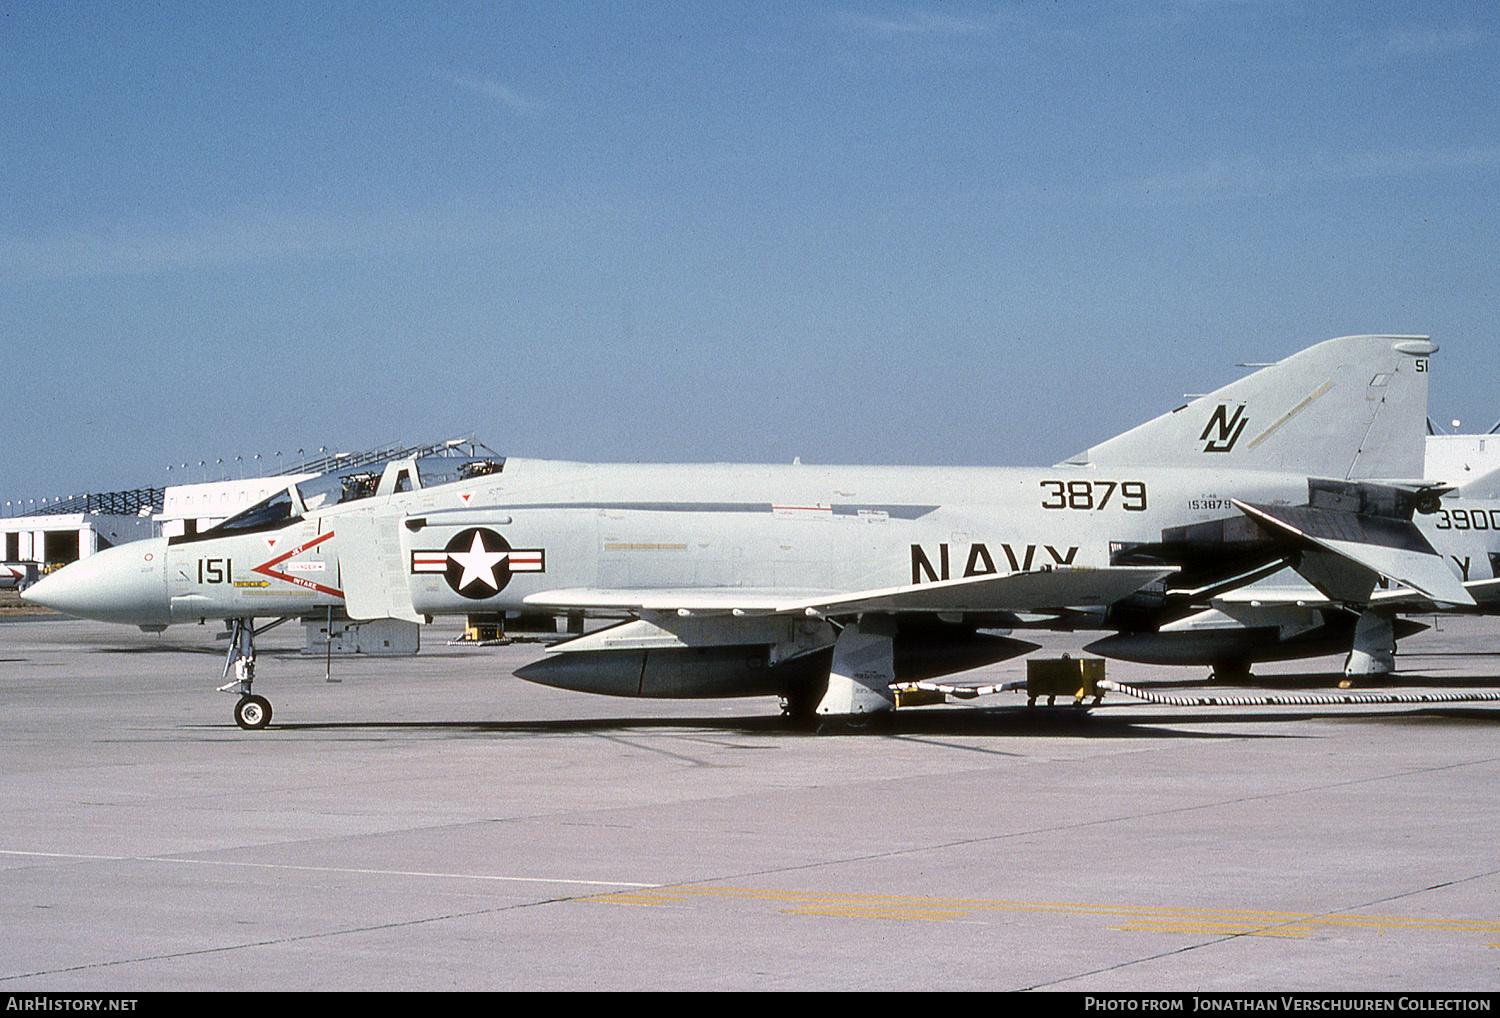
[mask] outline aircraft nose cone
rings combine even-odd
[[[87,619],[150,627],[164,626],[170,623],[170,605],[166,582],[166,539],[160,538],[133,542],[103,550],[72,563],[40,580],[21,594],[23,600],[67,614]]]

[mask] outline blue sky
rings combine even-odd
[[[1480,431],[1500,420],[1500,4],[1200,1],[1116,4],[547,3],[505,4],[5,4],[0,14],[0,330],[8,411],[0,453],[0,500],[201,479],[197,463],[325,446],[348,450],[472,434],[505,455],[577,459],[1032,464],[1051,463],[1237,376],[1236,363],[1275,360],[1322,339],[1362,332],[1430,333],[1437,341],[1431,411]]]

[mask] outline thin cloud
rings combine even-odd
[[[1384,48],[1386,53],[1394,57],[1429,56],[1475,49],[1480,43],[1482,36],[1475,30],[1467,27],[1453,30],[1429,29],[1395,31],[1387,40]]]
[[[545,108],[545,104],[538,100],[528,97],[499,81],[474,75],[459,75],[443,74],[442,78],[451,85],[463,91],[495,102],[516,115],[530,117],[541,113]]]
[[[1368,33],[1355,37],[1346,58],[1357,66],[1383,66],[1394,62],[1459,58],[1483,49],[1486,43],[1485,35],[1471,26],[1454,27],[1423,27],[1392,30],[1384,34]]]
[[[248,209],[155,222],[139,221],[64,228],[45,236],[0,236],[0,279],[122,276],[316,258],[398,254],[439,245],[486,242],[502,229],[516,228],[525,217],[481,205],[459,205],[448,208],[345,211],[332,213]]]
[[[551,193],[545,190],[526,194],[462,194],[426,201],[399,201],[390,205],[311,209],[242,207],[208,212],[170,214],[157,219],[129,219],[56,225],[48,232],[0,234],[0,283],[41,279],[135,276],[247,265],[347,259],[399,257],[525,241],[535,244],[576,245],[581,237],[597,238],[603,222],[628,232],[658,214],[651,204],[616,200],[610,196]]]
[[[0,274],[56,277],[129,275],[176,269],[228,265],[285,258],[324,255],[353,249],[368,241],[356,238],[346,224],[339,226],[314,216],[264,213],[170,223],[127,222],[66,229],[41,237],[0,237]]]
[[[1373,150],[1336,155],[1313,153],[1274,162],[1251,155],[1214,159],[1174,172],[1117,184],[1105,190],[1108,198],[1131,198],[1165,202],[1196,202],[1288,193],[1299,189],[1331,183],[1400,178],[1434,173],[1492,171],[1500,167],[1500,145],[1437,148]]]
[[[837,17],[838,24],[846,30],[882,39],[924,37],[952,37],[978,35],[988,30],[988,26],[983,22],[930,11],[918,10],[896,17],[880,17],[848,11],[840,12]]]

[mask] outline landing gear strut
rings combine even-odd
[[[234,680],[220,687],[220,691],[237,693],[241,695],[232,714],[237,725],[246,730],[259,730],[266,727],[272,716],[272,707],[268,700],[252,693],[255,665],[254,637],[288,620],[283,618],[257,630],[252,619],[235,619],[230,622],[230,645],[222,677],[228,677],[233,670]]]
[[[1351,651],[1345,662],[1345,679],[1339,684],[1346,689],[1360,680],[1390,675],[1395,669],[1396,642],[1394,616],[1367,609],[1357,619]]]

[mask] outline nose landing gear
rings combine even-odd
[[[233,717],[239,727],[246,730],[260,730],[268,725],[272,716],[272,707],[267,699],[252,693],[255,665],[254,637],[288,620],[283,617],[257,630],[252,619],[235,619],[230,622],[230,645],[222,677],[227,677],[233,670],[234,680],[220,687],[220,691],[236,693],[241,695],[234,708]]]

